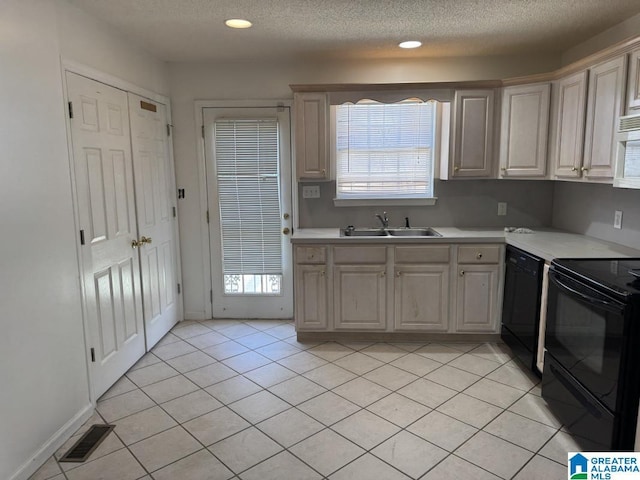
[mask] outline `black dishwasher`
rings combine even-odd
[[[523,363],[539,376],[541,375],[536,364],[542,283],[544,260],[512,246],[508,245],[506,249],[506,265],[503,304],[501,337]]]

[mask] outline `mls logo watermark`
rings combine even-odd
[[[640,478],[640,453],[628,452],[568,452],[568,479],[573,480],[628,480]]]

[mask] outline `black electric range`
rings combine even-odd
[[[542,394],[552,410],[578,439],[582,439],[584,449],[617,450],[633,450],[640,393],[640,278],[640,258],[608,258],[604,259],[560,259],[552,261],[549,273],[549,281]]]

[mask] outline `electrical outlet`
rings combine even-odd
[[[622,223],[622,211],[615,211],[614,220],[614,228],[617,229],[621,229]]]
[[[498,202],[498,208],[497,215],[500,216],[506,216],[507,214],[507,203],[505,202]]]
[[[303,198],[320,198],[320,188],[317,184],[313,186],[303,186],[302,193]]]

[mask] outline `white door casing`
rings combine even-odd
[[[131,135],[136,198],[137,222],[140,239],[151,239],[139,246],[145,330],[148,351],[179,321],[180,304],[178,294],[177,257],[179,253],[177,248],[175,184],[168,139],[169,135],[166,109],[164,105],[136,95],[129,92],[129,111],[131,122]]]
[[[95,398],[99,397],[145,353],[145,345],[138,251],[131,246],[137,238],[134,191],[127,97],[125,92],[67,71],[66,75],[68,98],[72,104],[74,115],[70,121],[77,208],[82,241],[80,256],[85,307],[87,318],[89,346],[94,360],[90,363],[91,379]]]
[[[293,318],[293,268],[292,249],[289,236],[292,223],[291,162],[291,130],[290,108],[274,105],[255,107],[235,107],[231,106],[202,108],[202,118],[204,130],[208,207],[209,234],[211,261],[212,303],[212,318]],[[220,208],[215,151],[215,122],[220,119],[263,119],[277,117],[279,141],[279,195],[281,218],[282,277],[280,295],[245,294],[224,294]]]

